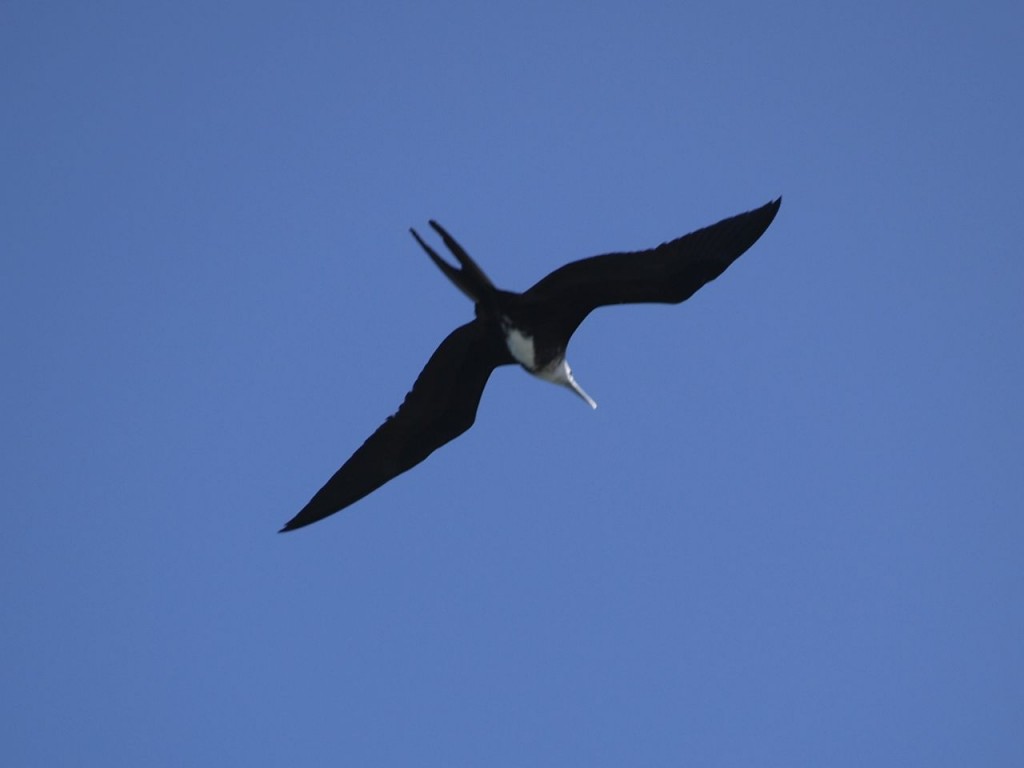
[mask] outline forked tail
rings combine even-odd
[[[428,245],[424,242],[415,229],[409,229],[412,235],[431,259],[446,276],[468,297],[475,303],[487,303],[497,290],[487,276],[458,243],[435,220],[430,220],[429,224],[441,237],[446,246],[453,254],[461,266],[457,269],[445,261]]]

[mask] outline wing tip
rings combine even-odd
[[[740,214],[737,218],[749,217],[748,220],[753,220],[755,217],[759,222],[763,222],[762,233],[772,224],[781,206],[782,196],[780,195],[764,205],[745,214]]]
[[[329,515],[309,515],[304,508],[297,514],[283,525],[278,531],[278,533],[285,533],[293,531],[319,521]]]

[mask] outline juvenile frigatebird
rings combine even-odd
[[[458,243],[433,219],[429,223],[461,266],[454,267],[439,256],[412,228],[410,233],[435,264],[475,305],[475,320],[456,328],[434,352],[396,413],[387,419],[281,531],[298,529],[344,509],[427,458],[432,452],[472,427],[485,384],[495,367],[517,363],[537,377],[569,388],[595,409],[597,405],[576,382],[566,359],[566,348],[575,330],[591,311],[600,306],[634,303],[680,303],[716,277],[756,242],[773,220],[781,203],[781,197],[757,209],[734,216],[649,250],[601,255],[572,262],[555,270],[522,294],[498,289]]]

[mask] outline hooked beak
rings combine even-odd
[[[597,404],[579,385],[574,378],[567,366],[566,371],[566,381],[563,383],[574,392],[582,399],[593,409],[597,409]]]
[[[533,370],[532,373],[542,379],[568,388],[581,398],[593,409],[597,409],[597,404],[579,385],[574,378],[567,362],[564,357],[553,362],[541,370]]]

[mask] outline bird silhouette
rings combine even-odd
[[[495,367],[517,363],[534,376],[568,388],[595,409],[596,402],[579,386],[566,359],[566,349],[575,330],[591,311],[602,306],[638,303],[680,303],[721,274],[759,239],[774,219],[782,202],[780,197],[762,207],[731,217],[648,250],[600,255],[569,263],[555,270],[521,294],[496,288],[488,277],[444,228],[432,219],[429,223],[458,262],[456,267],[439,256],[412,228],[411,234],[434,263],[475,304],[475,319],[453,330],[432,355],[400,407],[357,450],[280,532],[290,531],[314,523],[353,504],[428,457],[434,451],[472,427],[484,388]]]

